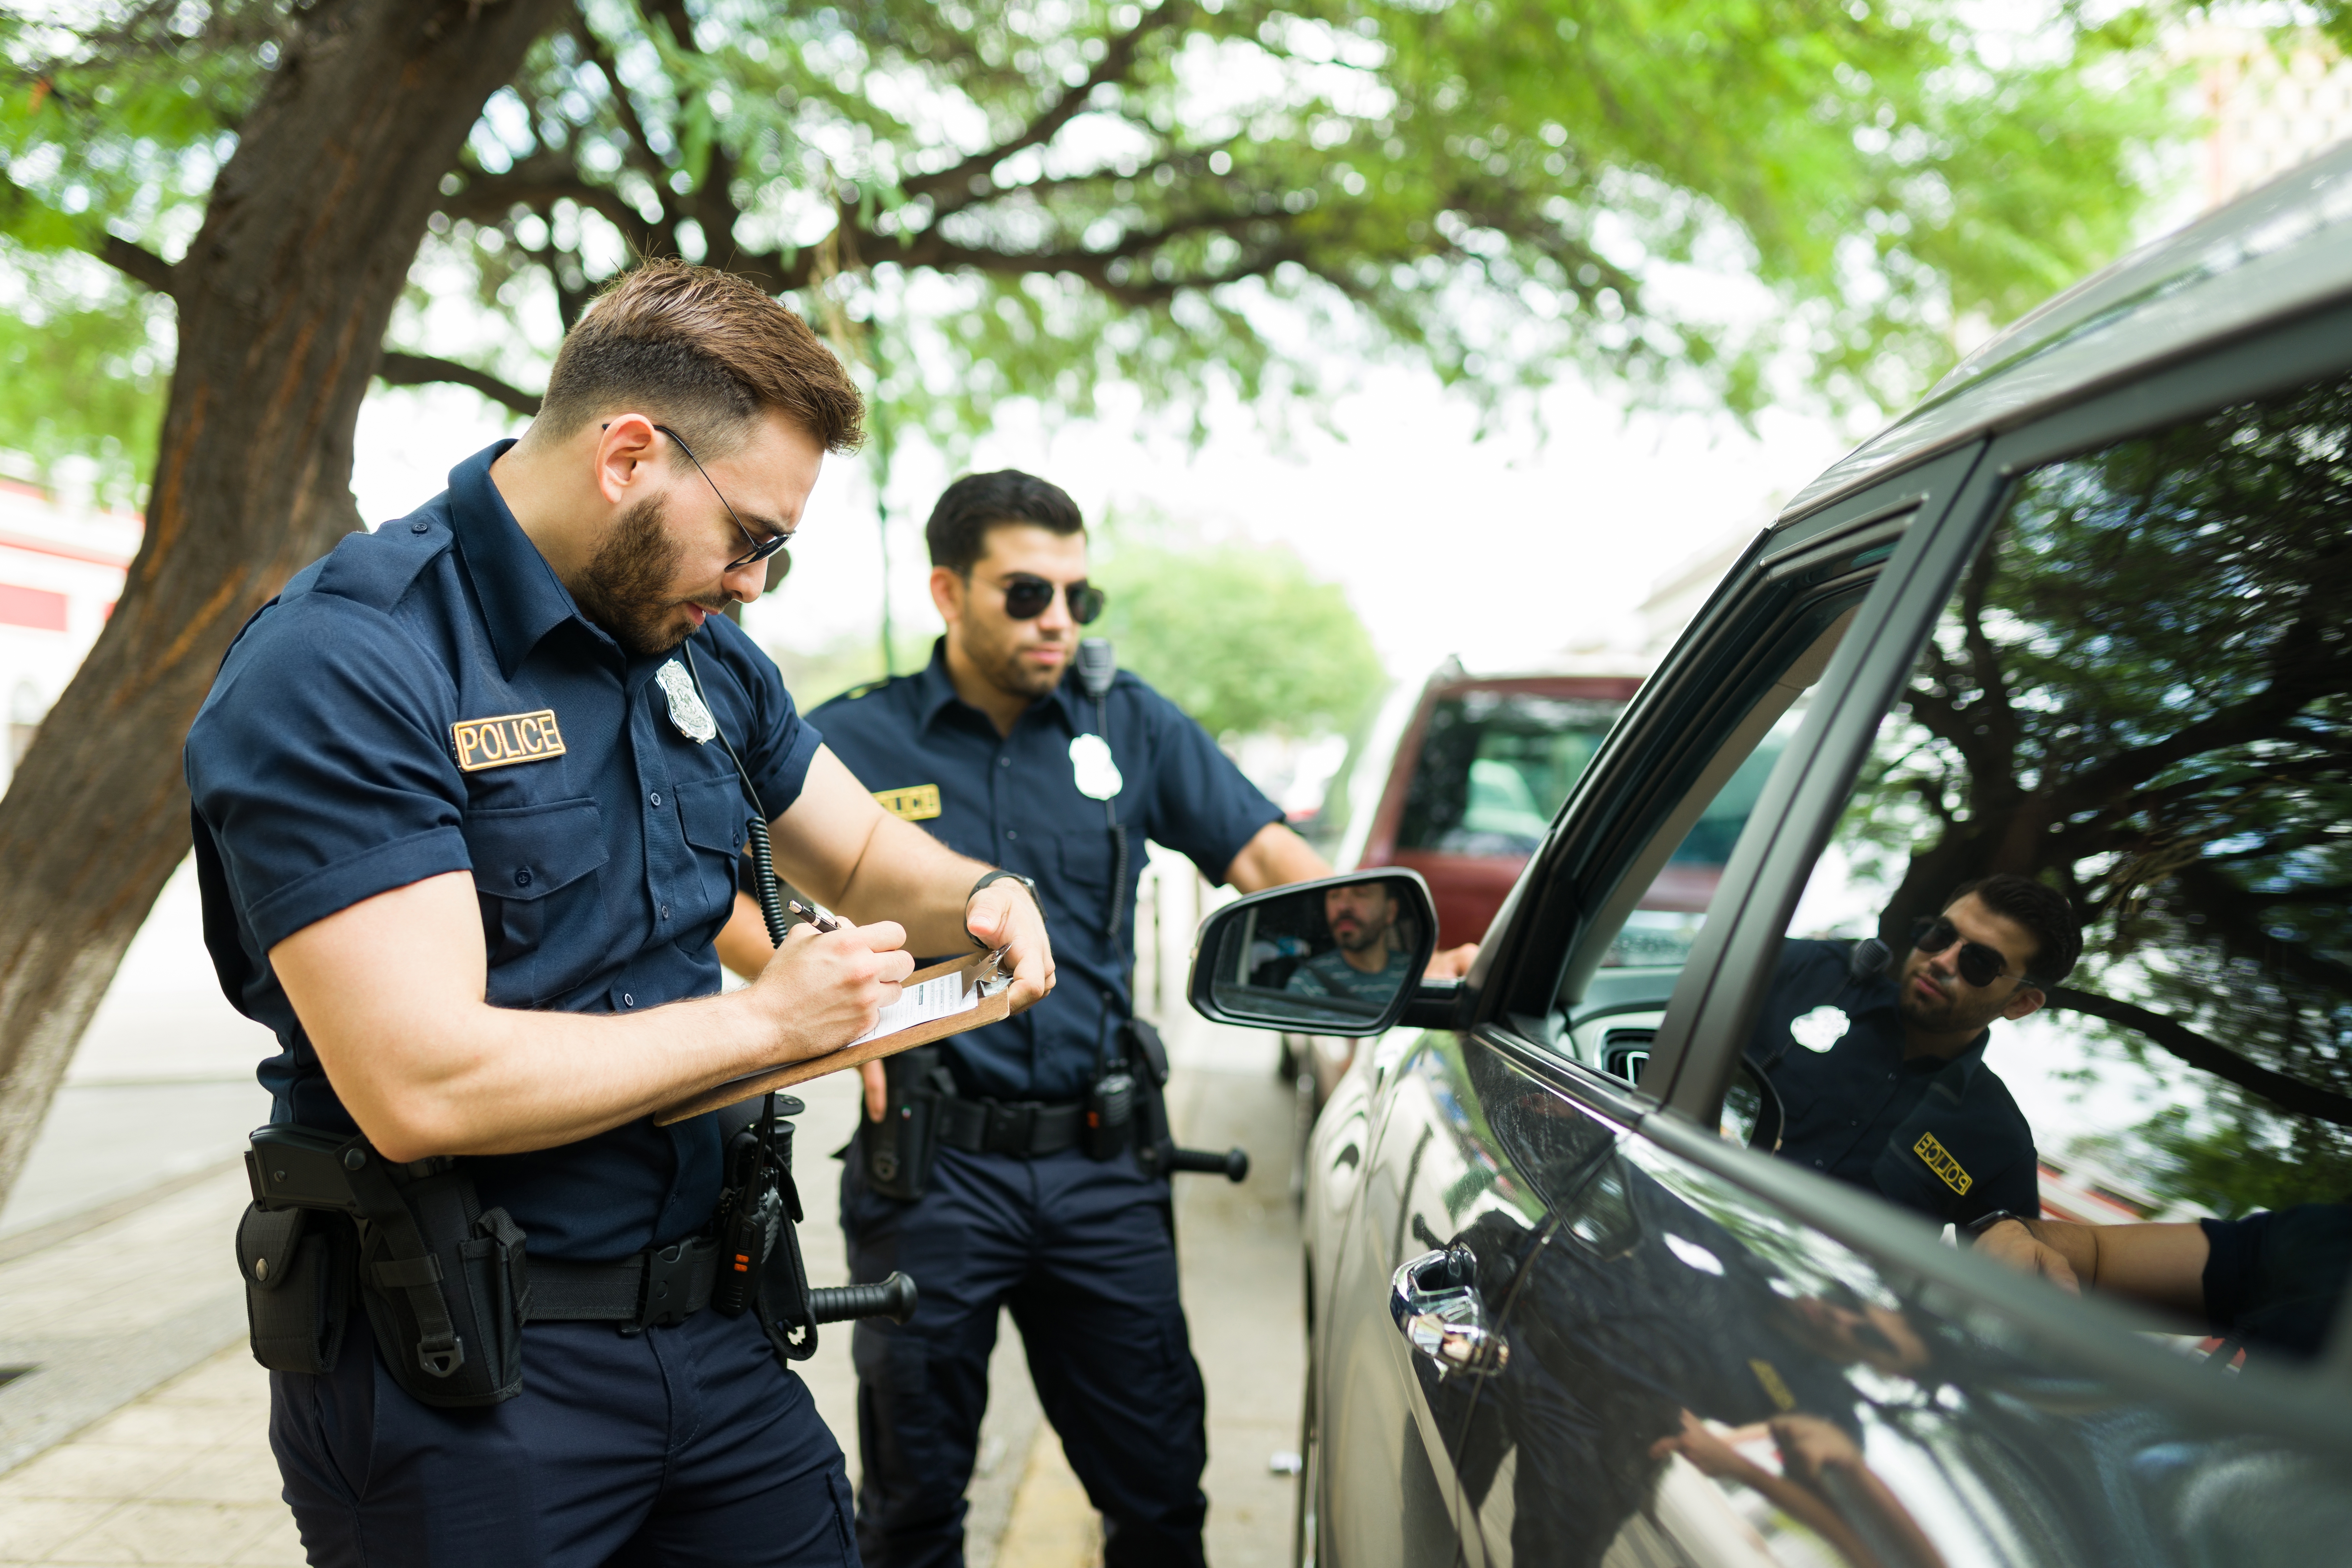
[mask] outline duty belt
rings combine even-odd
[[[698,1237],[614,1263],[583,1263],[531,1258],[528,1267],[530,1321],[615,1321],[628,1326],[624,1331],[680,1322],[709,1304],[719,1270],[720,1246],[717,1237]]]
[[[991,1152],[1025,1159],[1045,1157],[1076,1146],[1083,1136],[1085,1106],[1078,1102],[1003,1101],[942,1096],[938,1104],[939,1142],[967,1152]]]

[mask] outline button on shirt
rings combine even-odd
[[[1896,984],[1881,972],[1855,979],[1849,972],[1852,948],[1843,942],[1789,940],[1746,1054],[1770,1079],[1782,1100],[1787,1121],[1779,1154],[1937,1218],[1962,1224],[1994,1209],[2037,1215],[2040,1207],[2035,1151],[2031,1128],[2000,1078],[1982,1063],[1988,1032],[1950,1061],[1925,1058],[1906,1062]],[[1820,1008],[1833,1008],[1846,1018],[1843,1035],[1826,1040],[1836,1021],[1806,1018]],[[1803,1018],[1802,1033],[1828,1048],[1810,1049],[1791,1029]]]
[[[953,691],[941,641],[925,670],[848,693],[812,712],[832,750],[864,784],[961,854],[1034,878],[1042,897],[1056,967],[1056,988],[1045,1000],[1015,1018],[947,1039],[948,1062],[962,1093],[1007,1099],[1075,1100],[1093,1083],[1105,1040],[1128,1010],[1126,984],[1134,949],[1134,910],[1147,837],[1186,855],[1213,880],[1222,879],[1236,853],[1280,813],[1227,759],[1201,727],[1132,674],[1119,671],[1107,698],[1108,737],[1120,787],[1110,802],[1128,844],[1127,879],[1115,890],[1118,941],[1110,940],[1116,847],[1103,802],[1082,793],[1071,742],[1098,731],[1096,706],[1073,677],[1023,713],[1008,737]]]
[[[239,634],[192,729],[184,754],[208,945],[231,1003],[277,1033],[282,1049],[260,1068],[278,1121],[354,1131],[265,955],[275,944],[320,920],[382,892],[454,870],[472,876],[488,952],[487,999],[495,1006],[597,1013],[635,1011],[719,989],[713,938],[729,915],[751,807],[725,747],[682,734],[656,671],[687,653],[634,658],[587,622],[488,479],[503,441],[454,468],[449,489],[408,518],[351,538],[299,574]],[[484,1206],[506,1206],[538,1257],[613,1259],[695,1233],[709,1219],[720,1191],[720,1142],[713,1117],[662,1130],[643,1119],[577,1143],[528,1154],[467,1159]],[[796,712],[773,664],[732,622],[715,616],[688,641],[705,696],[772,819],[796,799],[821,737]]]

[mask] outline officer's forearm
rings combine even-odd
[[[1276,822],[1265,825],[1247,842],[1227,868],[1224,881],[1244,894],[1332,875],[1332,868],[1317,851],[1285,823]]]
[[[520,1152],[575,1142],[627,1122],[748,1071],[839,1047],[869,1023],[886,988],[855,985],[852,936],[794,938],[813,949],[805,972],[727,994],[610,1016],[495,1008],[484,1000],[487,965],[472,877],[452,872],[380,895],[305,928],[271,950],[269,959],[339,1099],[385,1158]],[[893,959],[897,975],[910,966],[903,954],[866,952],[869,968]]]
[[[886,812],[829,749],[819,748],[797,799],[771,826],[775,859],[781,876],[858,923],[889,920],[906,927],[912,950],[931,955],[965,952],[971,940],[963,922],[965,899],[975,881],[988,868],[948,848],[919,828]]]

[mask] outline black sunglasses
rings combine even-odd
[[[733,510],[731,506],[684,440],[674,430],[664,425],[656,424],[652,427],[673,441],[694,465],[709,485],[750,547],[744,553],[728,562],[724,570],[730,573],[772,557],[788,545],[793,536],[792,532],[781,532],[770,535],[764,541],[756,539]]]
[[[2007,975],[2007,958],[1997,949],[1983,942],[1967,942],[1960,946],[1957,967],[1962,979],[1972,986],[1982,988]],[[1956,926],[1948,917],[1922,917],[1913,921],[1914,947],[1922,952],[1939,953],[1948,950],[1960,937]],[[2030,975],[2021,973],[2017,977],[2021,984],[2039,985]]]
[[[1009,574],[1003,582],[1006,615],[1015,620],[1027,620],[1044,614],[1053,603],[1057,584],[1031,574]],[[1101,613],[1105,605],[1105,593],[1082,580],[1066,585],[1066,602],[1072,620],[1080,625],[1091,624]]]

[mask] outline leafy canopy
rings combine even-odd
[[[392,381],[460,380],[524,413],[561,330],[634,254],[673,251],[751,273],[795,299],[877,376],[887,420],[952,441],[986,426],[1007,395],[1084,414],[1107,381],[1137,385],[1152,407],[1195,408],[1213,386],[1250,400],[1323,388],[1360,354],[1415,355],[1493,402],[1570,371],[1616,378],[1652,400],[1711,397],[1744,413],[1785,392],[1774,367],[1794,367],[1838,400],[1900,404],[1943,369],[1963,318],[2005,319],[2117,251],[2139,203],[2133,154],[2163,128],[2161,79],[2118,65],[2140,41],[2137,15],[2097,29],[2062,11],[2013,61],[1971,31],[1955,0],[1044,0],[782,9],[744,0],[584,0],[488,108],[446,190],[384,371]],[[109,6],[89,27],[0,16],[13,80],[0,93],[0,230],[23,265],[78,248],[159,289],[291,19],[283,0],[176,0]],[[439,307],[462,289],[489,311],[470,337]]]

